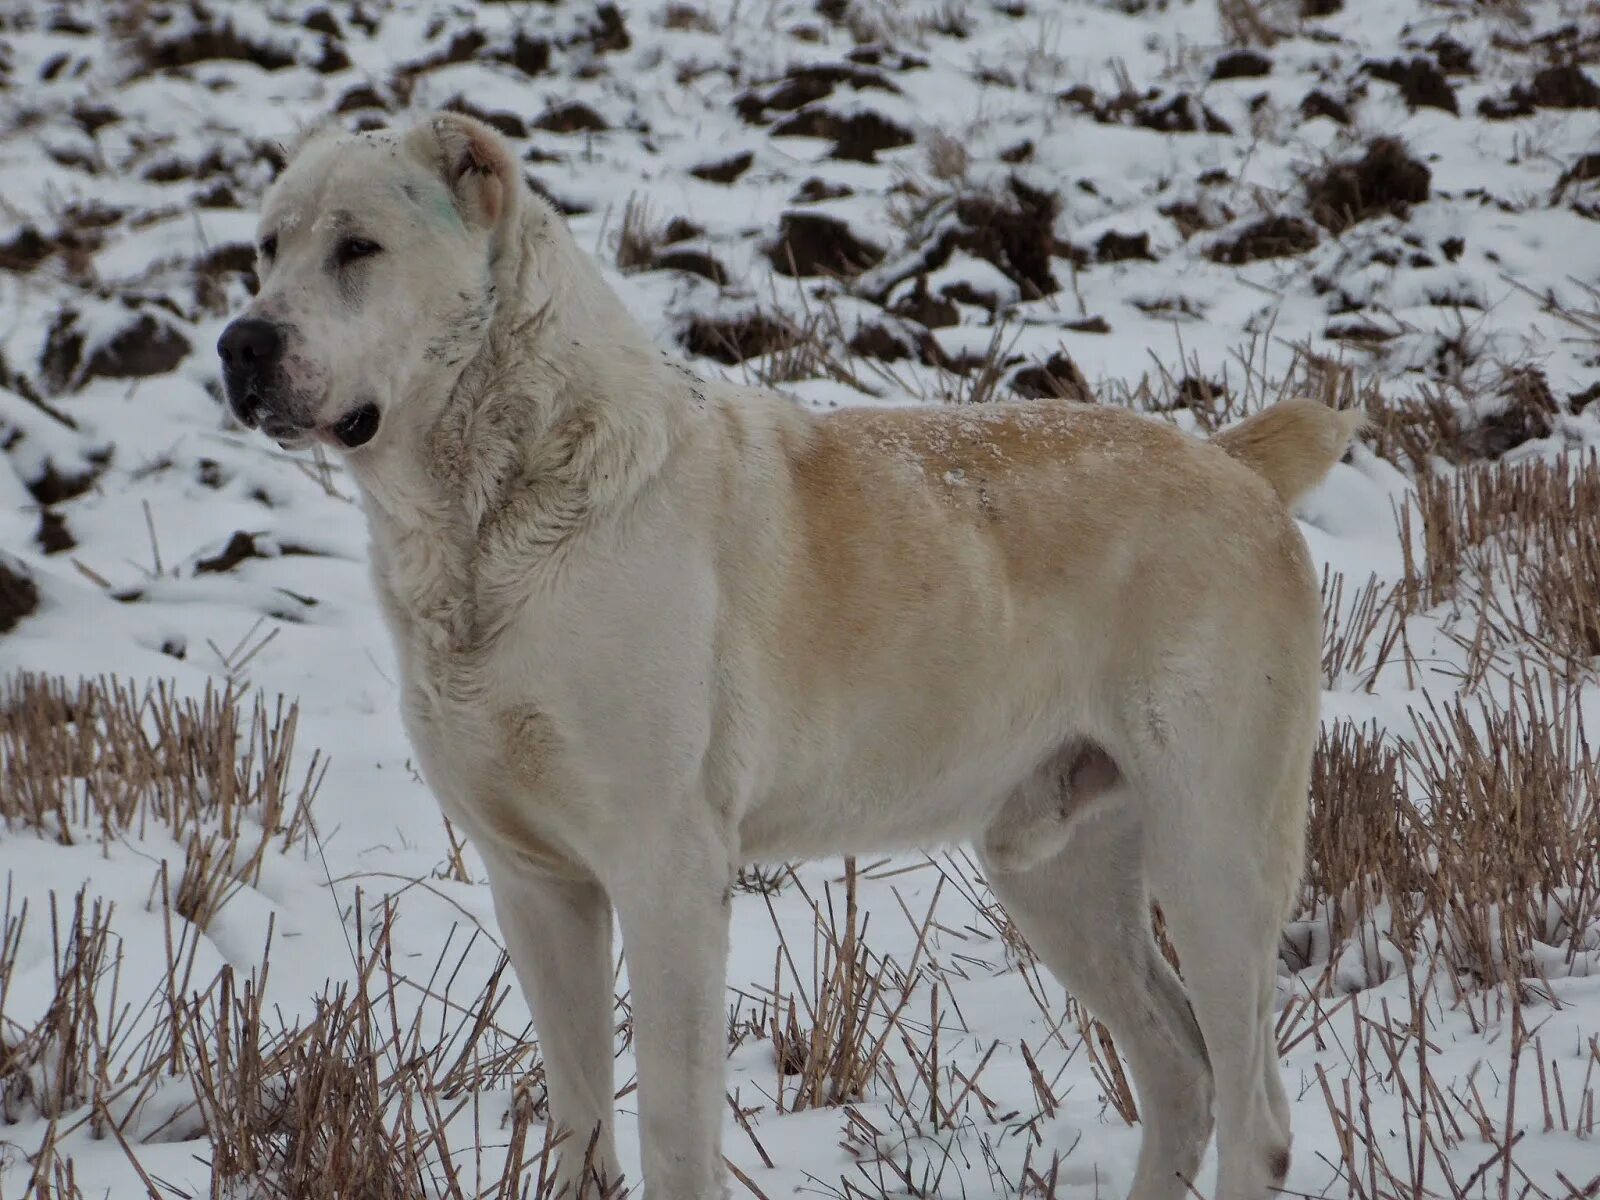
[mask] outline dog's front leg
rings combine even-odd
[[[641,1150],[647,1200],[713,1200],[726,1194],[720,1145],[727,1047],[724,998],[732,866],[730,854],[709,828],[702,836],[674,837],[669,845],[657,844],[647,861],[635,863],[631,878],[611,888],[621,924],[632,998],[638,1066]]]
[[[530,1008],[543,1055],[552,1127],[564,1135],[556,1150],[558,1191],[568,1200],[601,1195],[621,1181],[613,1134],[614,1076],[614,1023],[612,913],[606,894],[597,883],[554,878],[529,869],[488,862],[491,890],[508,954]]]

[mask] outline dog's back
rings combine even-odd
[[[819,803],[850,807],[849,836],[893,847],[967,834],[972,812],[1046,755],[1068,724],[1104,737],[1129,720],[1135,694],[1177,657],[1190,661],[1198,683],[1225,671],[1195,656],[1266,657],[1269,670],[1315,700],[1316,588],[1302,542],[1280,499],[1310,485],[1343,452],[1348,418],[1313,404],[1256,416],[1214,445],[1122,410],[1077,404],[1017,403],[966,409],[855,409],[811,422],[783,448],[788,480],[783,569],[771,573],[770,610],[750,622],[771,630],[757,675],[770,690],[760,708],[783,715],[754,754],[783,785],[746,818],[752,854],[806,855],[835,850],[831,822],[800,817]]]

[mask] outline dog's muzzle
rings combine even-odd
[[[375,402],[362,403],[328,426],[318,426],[304,404],[286,391],[282,374],[285,340],[281,328],[259,317],[241,317],[229,324],[217,342],[228,403],[236,418],[246,427],[256,428],[288,448],[300,445],[313,436],[335,441],[349,450],[369,443],[379,430],[381,411]]]

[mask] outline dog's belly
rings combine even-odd
[[[883,853],[940,846],[971,840],[984,828],[1000,804],[1060,739],[1061,714],[1040,712],[1034,719],[1000,728],[1001,722],[991,719],[943,722],[928,730],[931,736],[906,739],[901,730],[881,730],[867,722],[855,734],[837,739],[826,755],[792,752],[777,760],[770,785],[760,791],[740,822],[740,845],[745,858],[763,860],[811,858],[835,854]]]

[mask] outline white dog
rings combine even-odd
[[[649,343],[492,130],[445,114],[404,133],[314,134],[294,154],[261,216],[260,296],[219,342],[231,407],[288,446],[318,439],[343,449],[370,516],[375,584],[402,663],[404,718],[431,787],[483,856],[511,956],[543,1042],[552,1119],[570,1133],[561,1178],[583,1190],[620,1180],[613,1139],[612,909],[620,923],[634,999],[643,1172],[651,1200],[701,1200],[720,1195],[729,885],[740,863],[975,841],[993,889],[1052,971],[1112,1029],[1130,1063],[1146,1126],[1132,1194],[1139,1200],[1183,1198],[1216,1118],[1222,1200],[1261,1200],[1287,1171],[1290,1128],[1271,1025],[1276,939],[1300,876],[1309,763],[1318,717],[1319,601],[1306,547],[1285,507],[1343,453],[1357,420],[1306,401],[1281,404],[1208,442],[1121,410],[1055,402],[809,414],[780,396],[702,378]],[[1151,938],[1148,901],[1162,898],[1186,982],[1169,969]]]

